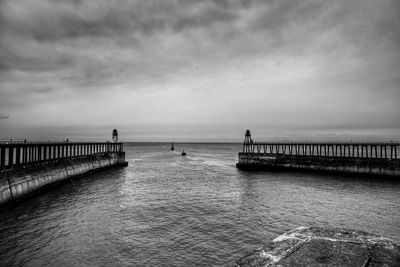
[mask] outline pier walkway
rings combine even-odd
[[[4,142],[0,143],[0,170],[7,170],[19,166],[25,166],[39,163],[50,162],[56,162],[70,158],[83,157],[91,155],[103,155],[109,153],[123,152],[123,143],[99,142],[25,142],[27,141],[17,142],[11,141],[9,142]]]
[[[339,143],[335,142],[317,143],[303,143],[281,142],[260,143],[256,142],[249,144],[244,144],[243,149],[243,153],[254,153],[274,156],[279,155],[288,155],[316,157],[355,158],[378,159],[399,159],[400,143],[365,143],[357,142]]]

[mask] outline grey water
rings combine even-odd
[[[104,171],[71,181],[29,199],[10,209],[0,212],[0,266],[212,266],[231,265],[247,252],[261,246],[286,231],[302,226],[316,226],[343,227],[367,231],[400,241],[400,183],[373,179],[302,173],[244,172],[236,169],[237,152],[241,150],[241,144],[175,144],[175,151],[170,151],[170,144],[154,143],[126,143],[125,149],[129,167]],[[185,158],[180,155],[181,149],[188,153]]]

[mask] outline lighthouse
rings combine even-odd
[[[117,141],[118,143],[118,133],[117,129],[113,129],[112,136],[112,142],[116,143]]]
[[[247,129],[245,135],[245,139],[243,145],[243,151],[244,153],[248,153],[253,152],[253,140],[251,138],[251,134],[249,129]]]

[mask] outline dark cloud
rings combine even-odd
[[[90,8],[85,2],[74,1],[72,6],[69,1],[41,1],[38,6],[33,6],[31,11],[25,12],[23,17],[19,17],[14,14],[7,13],[6,7],[1,14],[2,20],[1,30],[24,36],[30,36],[39,41],[49,41],[67,38],[114,36],[121,34],[150,34],[171,29],[180,30],[196,27],[206,27],[211,24],[221,22],[229,22],[235,18],[234,14],[220,3],[205,1],[196,1],[189,5],[180,6],[176,1],[112,1],[94,5]]]
[[[0,115],[0,120],[8,119],[11,117],[9,115],[1,114]]]
[[[113,120],[117,116],[126,122],[137,120],[143,123],[184,123],[188,121],[236,124],[251,118],[253,124],[267,120],[273,125],[293,125],[307,118],[307,125],[359,125],[397,126],[400,113],[398,92],[400,59],[400,5],[398,0],[384,0],[379,2],[372,0],[337,1],[311,0],[298,1],[284,0],[157,0],[145,1],[115,0],[91,1],[69,0],[1,0],[0,8],[0,105],[13,115],[13,120],[31,116],[43,123],[57,123],[63,119],[75,123],[76,117],[84,126],[86,121]],[[29,119],[21,119],[20,124],[29,123]],[[178,101],[181,105],[166,105]],[[79,110],[79,117],[72,110]],[[93,111],[100,107],[100,113]]]
[[[1,63],[0,61],[0,72],[10,70],[8,69],[12,68],[4,63]]]
[[[338,38],[349,38],[351,43],[361,48],[371,42],[366,32],[362,38],[354,36],[354,32],[365,31],[362,24],[358,25],[358,16],[353,20],[355,10],[364,8],[350,2],[330,3],[326,1],[192,1],[107,1],[101,2],[40,0],[34,4],[24,1],[4,1],[0,17],[1,21],[0,60],[3,66],[29,71],[46,71],[73,67],[82,59],[94,62],[88,65],[105,65],[98,57],[89,57],[73,54],[81,49],[105,49],[103,53],[110,52],[102,44],[103,40],[112,40],[111,48],[129,48],[131,53],[142,53],[144,47],[162,50],[171,48],[162,43],[165,38],[181,38],[185,47],[177,48],[175,53],[184,48],[184,57],[204,56],[216,59],[254,55],[271,54],[278,50],[294,53],[304,53],[321,33],[340,30]],[[399,40],[396,12],[388,16],[380,16],[371,20],[374,26],[372,32],[380,33],[382,38],[391,42]],[[165,61],[169,64],[175,60],[165,54],[158,58],[159,51],[155,51],[147,63],[143,59],[133,58],[133,62],[144,66],[149,63],[154,64],[153,71]],[[94,71],[99,70],[99,76],[104,78],[104,68],[84,69],[89,80],[96,75]],[[160,38],[158,43],[150,43],[155,38]],[[25,4],[26,8],[17,8]],[[322,53],[330,52],[327,48]],[[333,44],[337,49],[341,47]]]
[[[3,46],[3,49],[0,53],[0,60],[4,63],[0,63],[0,71],[6,71],[12,69],[18,69],[24,71],[32,72],[55,71],[66,67],[70,67],[74,65],[74,56],[66,54],[60,53],[43,48],[28,50],[30,49],[24,50],[16,49],[15,47]]]
[[[0,12],[0,18],[2,22],[0,26],[0,61],[4,69],[17,69],[30,72],[41,72],[61,70],[68,68],[75,68],[66,79],[71,81],[75,77],[78,81],[86,78],[88,83],[104,78],[115,76],[122,65],[135,70],[137,65],[142,71],[149,68],[149,75],[166,76],[165,69],[156,70],[166,62],[171,60],[170,55],[152,53],[153,59],[135,58],[130,62],[118,62],[118,59],[110,57],[105,63],[102,58],[105,53],[113,52],[104,47],[111,45],[113,50],[119,48],[128,49],[133,54],[147,46],[157,49],[164,49],[162,43],[149,44],[147,39],[171,36],[171,33],[210,27],[219,23],[230,24],[236,17],[234,8],[225,9],[226,4],[209,1],[195,1],[191,5],[187,3],[182,5],[176,1],[115,1],[105,2],[91,6],[87,2],[73,1],[49,1],[41,0],[36,5],[23,1],[4,1],[3,8]],[[207,41],[196,38],[191,40],[187,40],[186,44],[192,46]],[[86,51],[78,55],[79,50],[96,50],[100,55],[87,56]],[[27,8],[19,8],[25,4]],[[104,45],[104,40],[110,44]]]
[[[28,91],[34,94],[47,94],[52,93],[55,89],[56,88],[48,87],[43,87],[41,88],[29,88]]]
[[[230,23],[237,19],[237,15],[236,12],[226,9],[220,5],[207,6],[201,9],[193,14],[184,14],[179,18],[175,20],[172,24],[173,25],[173,29],[179,31],[187,29],[206,27],[216,23]]]

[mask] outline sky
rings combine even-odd
[[[239,0],[148,0],[144,1],[120,0],[0,0],[0,139],[18,139],[41,140],[66,138],[86,140],[109,139],[113,128],[118,128],[121,138],[127,141],[242,141],[247,128],[251,129],[255,139],[269,138],[282,139],[316,137],[336,138],[369,136],[400,137],[400,0],[305,0],[299,1],[285,0],[261,1]]]

